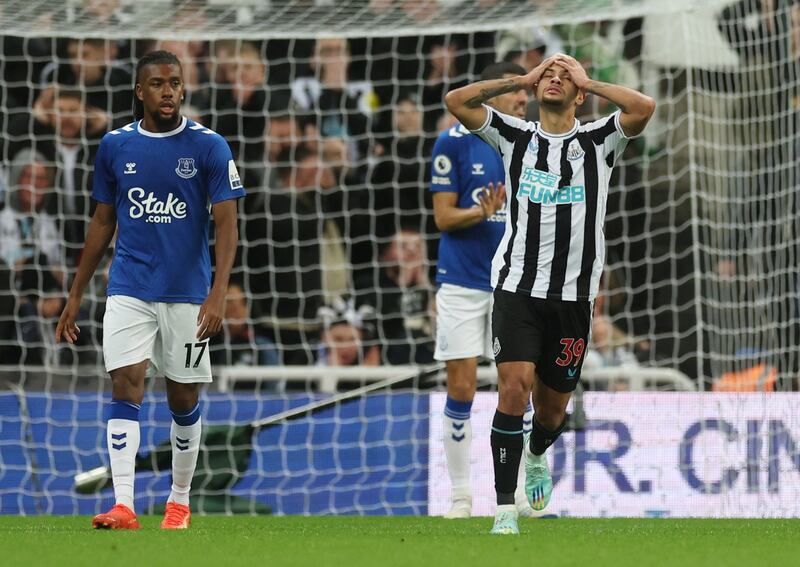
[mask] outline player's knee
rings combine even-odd
[[[173,411],[180,412],[186,412],[190,411],[197,405],[199,396],[199,388],[197,384],[182,384],[171,381],[167,381],[167,395],[169,408]]]
[[[500,403],[507,410],[506,413],[510,413],[514,415],[521,415],[524,411],[528,403],[529,391],[523,380],[515,380],[511,379],[505,381],[499,393]]]
[[[448,395],[452,398],[459,401],[471,401],[474,397],[476,388],[474,383],[464,382],[459,382],[457,383],[450,383],[448,386]]]
[[[127,401],[139,404],[142,402],[144,391],[144,380],[132,373],[121,373],[112,374],[112,395],[115,400]]]
[[[447,386],[448,393],[451,397],[460,401],[471,401],[474,397],[476,386],[476,377],[474,372],[469,372],[469,369],[456,368],[456,369],[448,367]]]
[[[557,404],[541,403],[536,403],[534,400],[534,410],[537,421],[545,428],[549,430],[556,430],[563,422],[566,416],[566,412],[564,408]]]

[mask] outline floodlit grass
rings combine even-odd
[[[555,566],[559,565],[633,567],[653,565],[708,566],[800,565],[800,520],[578,519],[520,520],[521,536],[490,536],[491,518],[450,521],[438,518],[414,517],[195,517],[190,531],[168,532],[159,530],[160,517],[141,516],[142,529],[135,531],[92,531],[90,517],[0,517],[0,562],[3,566],[80,565],[116,567],[130,565],[212,565],[319,566],[334,565],[344,567],[430,565],[434,567],[501,566]]]

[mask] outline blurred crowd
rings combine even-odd
[[[445,92],[475,79],[486,64],[511,60],[530,70],[549,54],[564,51],[577,57],[595,78],[642,89],[646,79],[641,63],[644,20],[636,19],[494,32],[379,38],[250,41],[229,39],[210,41],[74,38],[0,36],[4,64],[0,68],[0,167],[0,359],[4,364],[93,363],[99,361],[106,267],[99,272],[85,301],[80,342],[74,347],[53,345],[53,329],[77,265],[92,204],[90,197],[94,156],[104,132],[130,123],[135,60],[151,49],[169,49],[182,61],[187,94],[182,113],[224,136],[233,150],[248,195],[240,205],[240,246],[229,294],[224,331],[211,342],[214,364],[398,364],[431,362],[435,331],[434,272],[438,243],[428,188],[430,151],[438,134],[456,124],[442,104]],[[609,260],[638,253],[620,236],[643,225],[642,154],[656,155],[668,141],[631,143],[611,185],[631,190],[622,198],[609,200],[609,214],[626,212],[626,223],[609,221]],[[650,342],[632,338],[650,323],[613,325],[608,313],[637,306],[635,298],[609,303],[596,319],[599,365],[649,359]],[[130,18],[117,2],[86,1],[81,8],[99,23]],[[417,17],[426,2],[372,2],[369,9],[407,11],[407,18]],[[597,118],[614,110],[595,96],[579,111],[581,120]],[[713,25],[720,36],[739,33],[721,13]],[[609,278],[628,288],[637,286],[635,271]],[[199,18],[190,5],[176,18]],[[529,118],[536,119],[536,104],[530,103]]]

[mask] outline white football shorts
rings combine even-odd
[[[437,337],[434,358],[439,361],[473,358],[482,356],[493,361],[491,345],[491,320],[493,300],[493,292],[472,289],[450,284],[442,284],[436,293],[437,319]]]
[[[150,359],[147,376],[163,375],[174,381],[184,383],[212,382],[208,339],[200,343],[197,338],[197,319],[201,305],[184,303],[149,302],[127,296],[115,295],[107,298],[106,309],[103,322],[103,352],[107,372]]]

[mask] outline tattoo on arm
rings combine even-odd
[[[493,88],[484,88],[480,90],[480,94],[471,98],[466,100],[464,104],[467,108],[478,108],[486,101],[496,96],[507,93],[516,91],[522,88],[512,79],[506,79],[500,86]]]

